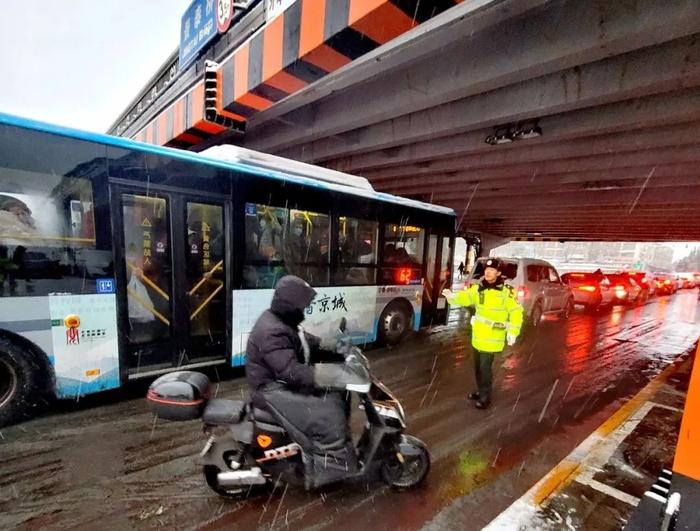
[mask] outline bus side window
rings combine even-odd
[[[94,283],[86,283],[82,278],[93,273],[89,259],[93,257],[98,274],[107,274],[112,258],[96,251],[94,208],[91,183],[88,179],[39,173],[19,172],[0,167],[2,182],[0,189],[0,294],[13,296],[44,295],[57,291],[68,291],[72,293],[93,292]]]
[[[278,279],[282,277],[286,272],[284,260],[284,251],[283,240],[288,220],[288,210],[284,208],[251,203],[245,203],[245,226],[246,250],[243,274],[243,286],[249,288],[271,288],[275,286]]]
[[[339,265],[336,270],[334,281],[335,285],[372,285],[376,283],[378,228],[378,223],[374,221],[356,219],[340,216],[338,226],[339,233],[338,238],[339,251],[338,256]]]
[[[381,280],[382,284],[403,284],[420,283],[425,239],[425,229],[403,223],[401,224],[386,224],[384,228],[385,238],[382,261]]]
[[[330,215],[302,210],[291,210],[289,229],[285,235],[285,260],[288,272],[298,276],[315,286],[326,286],[329,282],[330,248]]]

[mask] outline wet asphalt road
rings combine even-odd
[[[312,494],[298,488],[278,489],[274,495],[238,503],[219,498],[205,486],[196,457],[204,442],[199,423],[156,422],[146,409],[143,384],[117,394],[57,406],[42,417],[0,431],[0,528],[55,529],[201,528],[210,529],[479,529],[515,500],[669,363],[691,350],[700,332],[700,309],[696,290],[652,300],[644,306],[628,309],[616,308],[593,314],[575,313],[568,322],[550,321],[496,363],[496,391],[492,407],[485,412],[471,408],[465,398],[474,383],[465,314],[454,310],[447,325],[426,330],[399,347],[369,352],[373,370],[398,394],[409,417],[409,432],[423,439],[431,450],[433,465],[426,483],[415,491],[395,492],[380,483],[339,486]],[[218,397],[240,398],[246,390],[242,378],[229,378],[216,385]]]

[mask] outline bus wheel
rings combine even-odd
[[[408,331],[410,327],[410,312],[407,310],[406,305],[399,302],[392,302],[383,311],[379,321],[379,332],[382,343],[386,345],[396,345],[401,341]]]
[[[29,354],[10,341],[4,338],[0,338],[0,428],[22,417],[28,411],[30,395],[37,392],[38,375],[39,369],[32,361]]]

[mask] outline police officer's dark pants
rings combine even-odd
[[[490,402],[492,391],[492,367],[494,358],[497,353],[482,352],[473,348],[475,375],[479,399],[483,402]]]

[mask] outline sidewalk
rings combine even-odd
[[[573,530],[588,529],[605,530],[622,529],[642,498],[664,469],[671,469],[694,357],[685,355],[680,360],[669,366],[585,440],[548,474],[486,527],[487,530],[569,529]]]

